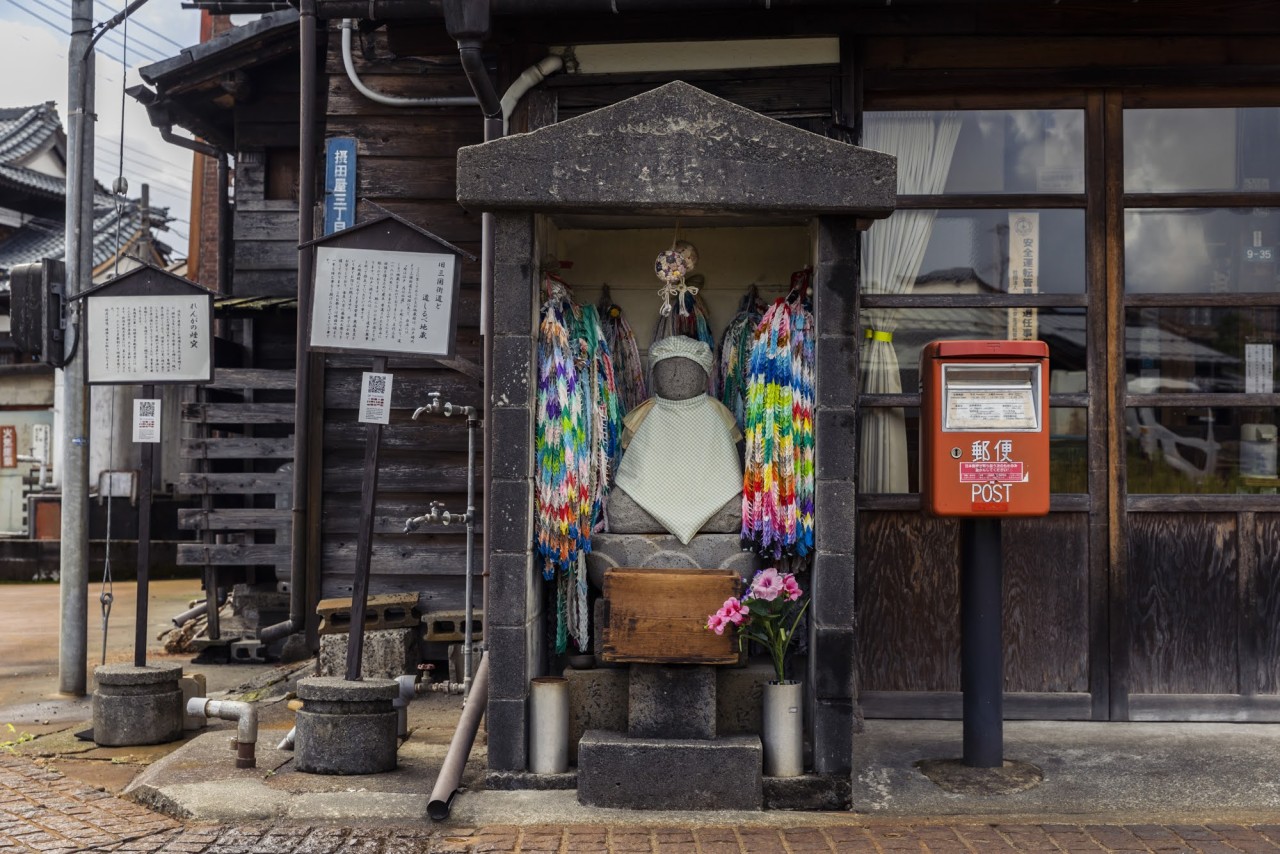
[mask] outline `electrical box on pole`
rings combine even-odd
[[[10,270],[11,310],[11,334],[18,349],[49,365],[60,368],[64,362],[65,296],[66,268],[62,261],[46,259],[39,262],[17,265]]]

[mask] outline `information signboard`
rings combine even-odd
[[[205,294],[164,296],[89,295],[86,300],[87,381],[91,384],[133,384],[210,382],[213,370],[211,341],[212,299]]]
[[[312,350],[383,355],[451,356],[453,352],[455,332],[453,313],[459,286],[460,269],[454,254],[393,251],[318,246],[310,341]]]

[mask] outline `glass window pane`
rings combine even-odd
[[[1280,108],[1250,108],[1134,109],[1124,113],[1124,188],[1126,192],[1237,191],[1266,191],[1280,189],[1280,161],[1273,155],[1280,145]]]
[[[932,218],[927,231],[927,242],[911,294],[934,295],[1037,292],[1059,294],[1081,294],[1085,292],[1084,211],[1075,210],[1008,211],[1004,210],[948,210],[940,211],[900,211],[892,216],[923,216]],[[875,278],[877,242],[883,237],[875,232],[889,223],[876,223],[865,236],[870,251],[865,268]],[[883,292],[874,281],[864,282],[864,293]]]
[[[862,329],[890,334],[898,365],[898,377],[885,377],[877,366],[867,367],[865,359],[862,374],[863,391],[883,393],[917,391],[920,353],[926,344],[937,339],[1008,339],[1009,324],[1021,322],[1020,312],[1030,311],[1035,324],[1036,337],[1048,343],[1050,356],[1050,393],[1082,393],[1087,391],[1086,368],[1086,320],[1084,308],[1051,308],[1025,309],[940,307],[915,309],[863,309],[861,321]],[[869,344],[864,330],[862,341],[864,353]]]
[[[1280,209],[1236,209],[1128,210],[1125,215],[1125,288],[1128,293],[1207,293],[1278,292],[1277,261],[1280,254]]]
[[[1082,110],[985,110],[979,111],[866,112],[862,145],[899,156],[898,194],[1077,193],[1084,192],[1084,115]]]
[[[1125,412],[1128,493],[1179,494],[1191,493],[1232,494],[1275,494],[1280,483],[1277,473],[1277,425],[1280,421],[1280,412],[1270,408],[1223,408],[1186,406],[1182,407],[1130,407]]]
[[[1275,389],[1275,342],[1280,339],[1280,308],[1143,307],[1127,309],[1125,333],[1127,392],[1143,394],[1177,392],[1248,393],[1273,393]]]

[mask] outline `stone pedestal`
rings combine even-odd
[[[141,667],[123,664],[99,666],[94,672],[97,687],[92,699],[93,734],[95,743],[104,746],[127,746],[157,744],[174,741],[182,737],[184,718],[183,695],[180,683],[183,666],[176,664],[160,664]]]
[[[309,773],[343,775],[382,773],[396,769],[397,737],[397,715],[391,703],[398,693],[398,683],[389,679],[370,679],[354,682],[334,677],[310,677],[297,682],[297,695],[304,703],[296,718],[295,763],[298,770]]]
[[[713,739],[716,735],[716,698],[717,690],[715,668],[705,665],[652,665],[636,664],[631,666],[628,703],[628,736],[635,738]]]
[[[594,730],[586,732],[579,745],[578,801],[587,806],[638,809],[720,809],[757,810],[762,808],[762,747],[758,736],[733,736],[710,739],[633,738],[618,733]]]
[[[413,673],[419,658],[416,628],[396,628],[366,631],[362,651],[361,675],[366,679],[394,679],[401,675]],[[347,651],[350,635],[344,632],[320,636],[319,670],[321,677],[345,676]]]

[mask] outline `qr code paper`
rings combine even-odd
[[[386,376],[381,374],[370,374],[368,380],[368,394],[382,395],[386,393]]]
[[[154,418],[156,414],[156,405],[157,401],[151,400],[143,400],[138,402],[138,413],[139,417],[148,418]]]

